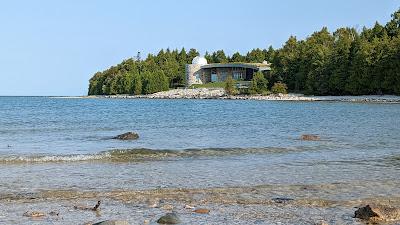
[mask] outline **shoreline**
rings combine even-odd
[[[391,206],[400,206],[400,196],[396,195],[335,198],[329,195],[329,191],[348,191],[351,184],[325,184],[305,185],[298,184],[294,185],[274,185],[192,188],[164,188],[145,190],[110,190],[106,191],[92,190],[80,190],[62,189],[44,190],[28,193],[1,193],[0,206],[13,206],[13,211],[3,212],[0,221],[7,222],[12,222],[12,217],[18,217],[23,224],[29,224],[33,221],[38,221],[47,224],[61,223],[80,224],[91,224],[102,220],[113,219],[126,220],[135,224],[157,224],[156,220],[165,213],[174,212],[180,217],[184,224],[195,224],[228,222],[232,224],[273,224],[277,223],[290,224],[315,224],[319,221],[324,221],[328,224],[357,224],[362,221],[353,217],[355,209],[364,205],[374,203]],[[85,211],[75,206],[92,207],[96,201],[102,201],[98,211]],[[24,216],[28,212],[38,212],[44,215],[38,218]],[[194,209],[206,209],[205,213],[196,213]]]
[[[227,100],[246,100],[269,101],[297,101],[312,102],[316,101],[321,102],[342,102],[365,103],[400,103],[400,96],[388,95],[372,95],[350,96],[306,96],[302,94],[291,93],[287,94],[254,95],[226,95],[224,90],[219,88],[210,89],[204,88],[200,88],[196,89],[175,89],[167,91],[159,92],[147,95],[125,95],[121,94],[115,95],[98,95],[62,97],[51,97],[54,98],[75,98],[73,99],[84,98],[96,99],[100,98],[113,99],[204,99]]]

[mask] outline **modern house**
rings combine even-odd
[[[225,81],[228,76],[230,76],[234,79],[240,81],[250,81],[253,77],[253,73],[260,71],[266,74],[271,70],[269,63],[265,61],[262,63],[220,63],[208,64],[206,58],[198,56],[192,60],[192,64],[186,64],[186,85],[190,86],[194,84],[203,84],[211,82],[220,82]]]

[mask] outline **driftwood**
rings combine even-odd
[[[100,199],[94,207],[80,206],[74,206],[74,209],[82,210],[97,211],[98,211],[101,203]]]

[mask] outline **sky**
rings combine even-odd
[[[324,0],[218,0],[204,0],[200,1],[186,0],[70,0],[66,1],[58,0],[14,0],[10,1],[0,0],[0,95],[17,96],[70,96],[87,94],[88,81],[95,72],[104,70],[128,58],[133,57],[140,51],[143,59],[148,53],[157,53],[161,48],[180,49],[184,46],[187,50],[194,47],[202,54],[221,49],[230,54],[237,51],[244,53],[254,48],[265,48],[271,45],[275,48],[281,47],[291,34],[302,39],[325,26],[331,31],[341,27],[350,26],[361,30],[363,26],[371,27],[376,21],[383,24],[390,20],[390,15],[400,7],[400,0],[338,0],[332,1]]]

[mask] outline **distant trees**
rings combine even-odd
[[[243,55],[238,52],[229,57],[222,49],[211,53],[207,52],[205,56],[209,63],[245,62],[250,63],[260,63],[265,60],[272,63],[272,70],[267,79],[272,83],[280,82],[286,84],[287,90],[317,95],[351,95],[374,94],[395,94],[400,95],[400,9],[392,14],[392,19],[384,25],[377,23],[371,28],[364,27],[360,32],[353,28],[345,27],[330,33],[327,28],[323,28],[319,31],[315,32],[304,40],[298,40],[295,36],[291,36],[280,49],[275,49],[270,46],[265,49],[254,49]],[[180,51],[167,49],[161,51],[156,55],[149,54],[145,60],[141,61],[129,59],[102,72],[95,73],[89,82],[89,94],[145,94],[185,85],[185,64],[189,63],[200,53],[195,49],[191,49],[187,52],[183,47]],[[258,74],[256,80],[252,84],[253,91],[260,92],[259,85],[264,82]]]

